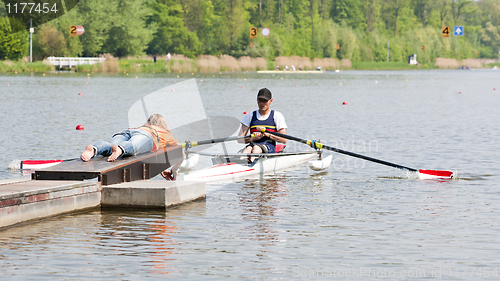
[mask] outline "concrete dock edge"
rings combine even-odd
[[[25,180],[21,181],[17,180],[10,183],[3,182],[0,186],[0,228],[9,226],[28,221],[40,219],[99,206],[101,199],[101,186],[99,182],[91,181],[37,181]]]
[[[147,181],[138,181],[107,186],[103,187],[102,192],[101,207],[126,207],[149,208],[166,208],[196,200],[206,197],[206,186],[205,182],[171,181],[145,180]]]

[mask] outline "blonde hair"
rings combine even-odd
[[[152,114],[148,119],[145,125],[151,125],[160,127],[168,131],[168,128],[167,123],[163,116],[159,114]]]

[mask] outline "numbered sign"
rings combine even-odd
[[[339,50],[340,48],[340,44],[336,44],[336,50]]]
[[[70,28],[70,35],[73,36],[77,36],[77,26],[73,25],[71,25]]]
[[[449,26],[445,26],[443,27],[442,28],[442,37],[449,37],[449,35],[450,31]]]
[[[251,27],[250,30],[250,38],[252,39],[256,39],[257,37],[257,28],[255,27]]]

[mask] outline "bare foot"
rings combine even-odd
[[[117,145],[113,145],[112,148],[112,154],[108,157],[107,161],[110,162],[115,161],[119,156],[123,154],[123,153],[122,149],[118,146]]]
[[[84,151],[81,155],[81,160],[85,162],[89,161],[94,155],[94,149],[92,145],[88,145]]]

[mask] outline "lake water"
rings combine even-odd
[[[207,199],[164,211],[93,209],[0,230],[0,279],[59,279],[68,280],[97,279],[130,280],[180,278],[195,280],[252,279],[256,280],[323,279],[403,280],[420,278],[458,280],[498,279],[500,272],[500,195],[498,191],[500,170],[500,70],[435,70],[431,71],[348,71],[319,74],[259,74],[255,73],[165,74],[98,74],[50,73],[29,75],[5,74],[0,75],[0,140],[3,146],[0,158],[0,180],[30,175],[8,169],[9,164],[16,159],[67,159],[77,157],[86,145],[100,139],[107,139],[115,132],[128,126],[127,113],[131,105],[143,96],[170,85],[195,77],[207,116],[229,116],[240,119],[245,111],[256,110],[256,94],[261,87],[269,87],[275,96],[272,108],[285,115],[289,135],[319,140],[331,146],[418,169],[440,169],[458,171],[459,180],[418,180],[410,178],[398,169],[337,154],[330,168],[323,172],[314,172],[303,166],[261,178],[207,186]],[[307,149],[305,145],[288,142],[289,151]],[[241,148],[239,144],[227,144],[230,150]],[[74,130],[79,123],[85,126],[85,131]],[[210,164],[207,159],[199,164],[200,168]]]

